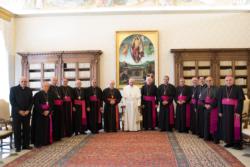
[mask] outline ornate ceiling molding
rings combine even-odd
[[[0,18],[1,18],[7,21],[10,21],[11,19],[14,15],[14,14],[7,10],[1,7],[0,8]]]

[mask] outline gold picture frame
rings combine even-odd
[[[153,74],[154,76],[154,80],[155,84],[158,84],[158,66],[159,44],[158,38],[159,34],[158,31],[153,30],[149,31],[117,31],[116,34],[116,84],[118,88],[122,88],[128,84],[128,78],[135,78],[135,85],[141,86],[144,84],[146,76]]]

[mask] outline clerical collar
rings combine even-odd
[[[205,83],[204,85],[199,85],[203,88],[207,86]]]
[[[24,86],[23,88],[20,84],[19,87],[23,90],[27,87]]]

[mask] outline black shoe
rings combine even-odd
[[[225,145],[224,146],[224,147],[229,148],[229,147],[233,147],[234,145],[230,143]]]
[[[30,146],[25,146],[21,149],[28,150],[32,150],[34,148]]]
[[[220,143],[219,140],[214,140],[214,142],[213,140],[214,144],[219,144]]]
[[[21,149],[20,148],[16,148],[15,152],[21,152]]]
[[[232,147],[234,148],[232,149],[241,150],[243,149],[242,144],[236,144]]]

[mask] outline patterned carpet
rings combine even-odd
[[[7,167],[22,166],[69,166],[108,167],[122,166],[121,167],[129,166],[142,167],[148,166],[162,167],[173,167],[177,166],[184,167],[188,166],[197,167],[231,167],[240,167],[245,166],[240,162],[220,145],[215,145],[210,142],[206,142],[190,134],[170,133],[166,133],[155,131],[144,131],[140,132],[129,132],[107,133],[101,133],[97,135],[79,136],[64,139],[62,142],[58,142],[52,145],[39,150],[35,149],[6,165]]]

